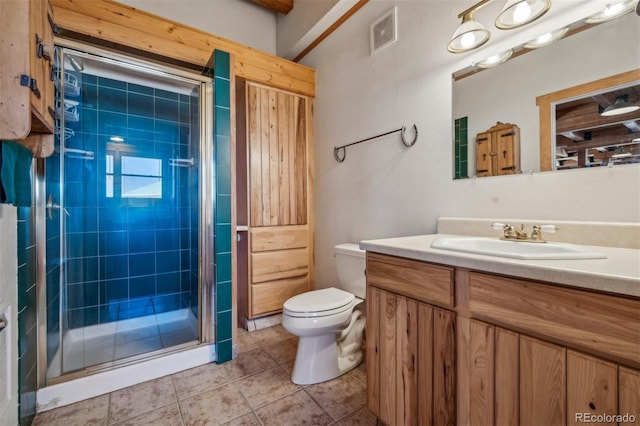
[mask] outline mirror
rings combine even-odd
[[[637,16],[632,12],[599,25],[587,25],[584,29],[575,30],[581,23],[572,24],[566,36],[555,43],[535,50],[517,49],[509,60],[497,66],[485,69],[469,67],[453,74],[454,162],[455,178],[484,175],[477,172],[476,158],[478,148],[475,137],[500,123],[507,123],[517,126],[519,145],[519,159],[518,172],[526,173],[555,169],[555,149],[551,150],[551,133],[556,126],[555,122],[549,124],[548,131],[541,135],[540,114],[544,114],[537,104],[537,98],[563,90],[637,69],[639,62],[637,43],[640,33]],[[589,146],[589,155],[598,147]],[[605,87],[597,92],[605,96]],[[576,100],[568,98],[567,103]]]

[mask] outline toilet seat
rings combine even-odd
[[[329,288],[311,291],[294,296],[286,301],[283,307],[284,314],[294,317],[308,318],[330,316],[352,309],[355,304],[355,295],[336,288]]]

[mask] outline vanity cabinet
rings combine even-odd
[[[367,253],[367,336],[366,340],[367,382],[367,407],[384,423],[390,425],[427,425],[434,424],[451,425],[456,424],[455,402],[456,394],[455,356],[456,350],[455,339],[456,315],[451,309],[453,305],[453,272],[451,268],[389,256]]]
[[[633,414],[640,422],[639,372],[636,368],[640,363],[640,300],[556,286],[543,283],[472,272],[467,277],[469,308],[467,349],[458,360],[466,364],[462,369],[470,374],[459,378],[459,384],[467,390],[468,408],[458,407],[468,413],[468,424],[574,425],[584,423],[585,416]]]
[[[0,82],[2,95],[0,99],[0,140],[18,140],[32,150],[37,157],[44,157],[50,155],[53,149],[54,116],[53,47],[53,13],[49,0],[24,0],[20,1],[0,1],[0,23],[3,29],[3,38],[0,47]]]
[[[313,265],[313,241],[312,194],[313,174],[311,124],[312,115],[310,98],[246,81],[239,80],[236,87],[237,99],[237,163],[238,224],[247,226],[249,241],[244,250],[239,250],[239,265],[247,269],[245,282],[239,282],[239,312],[242,318],[249,319],[280,312],[286,299],[312,289]]]
[[[626,423],[640,425],[640,298],[603,293],[543,282],[504,276],[381,254],[367,251],[367,407],[386,425],[443,424],[478,425],[573,425],[595,422],[596,416],[613,416],[601,424],[616,424],[615,416],[627,414]]]
[[[521,173],[520,162],[520,130],[518,126],[513,124],[499,122],[494,126],[482,133],[477,134],[476,139],[476,174],[480,177],[513,174]]]

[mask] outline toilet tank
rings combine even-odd
[[[363,299],[365,298],[366,286],[365,267],[366,269],[365,251],[360,249],[358,244],[349,243],[345,243],[334,246],[334,253],[338,278],[338,287],[343,290],[352,293],[357,297]]]

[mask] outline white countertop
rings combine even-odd
[[[401,257],[487,272],[560,284],[581,288],[608,292],[618,294],[640,297],[640,250],[636,249],[595,246],[583,246],[605,254],[607,259],[555,260],[524,260],[465,253],[431,248],[432,241],[439,237],[453,237],[456,235],[433,234],[424,235],[360,241],[360,248],[369,251]]]

